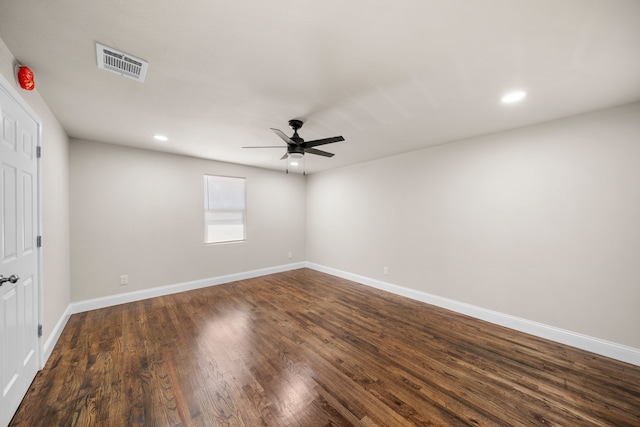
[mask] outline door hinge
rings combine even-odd
[[[37,246],[38,248],[42,247],[42,236],[37,236]]]
[[[36,149],[36,156],[37,158],[41,158],[42,154],[41,146],[37,146]]]
[[[43,333],[43,328],[42,324],[39,324],[38,327],[38,337],[42,337]]]

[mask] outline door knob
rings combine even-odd
[[[8,281],[9,282],[13,284],[18,283],[16,282],[20,279],[19,276],[18,276],[14,274],[7,278],[6,278],[1,275],[0,276],[0,286],[6,282]]]

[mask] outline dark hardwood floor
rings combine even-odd
[[[44,370],[39,373],[10,425],[17,426],[322,426],[485,425],[640,426],[640,368],[517,332],[311,270],[303,269],[72,315]]]

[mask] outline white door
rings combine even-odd
[[[39,346],[38,329],[39,307],[37,231],[38,217],[38,204],[37,190],[38,180],[36,152],[39,136],[39,123],[13,98],[0,79],[0,273],[3,277],[0,294],[0,426],[7,426],[39,368]]]

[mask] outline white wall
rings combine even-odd
[[[71,139],[70,151],[72,286],[72,301],[78,301],[133,291],[299,262],[306,260],[305,249],[305,181],[303,176],[245,166],[122,147],[114,145]],[[203,174],[247,177],[247,242],[210,245],[203,244]],[[129,277],[129,284],[121,287],[118,279],[126,273]],[[293,259],[288,259],[288,252],[293,252]]]
[[[640,103],[629,105],[432,148],[309,176],[307,184],[307,260],[318,264],[636,348],[640,348],[640,142]],[[383,266],[389,266],[389,276],[383,275]]]
[[[70,302],[69,222],[68,163],[68,138],[65,132],[38,92],[38,70],[35,70],[36,89],[31,92],[20,89],[14,79],[14,57],[1,39],[0,41],[0,73],[29,105],[42,121],[42,139],[41,143],[44,154],[41,163],[43,190],[42,206],[43,216],[43,265],[42,278],[43,290],[43,338],[48,339]]]

